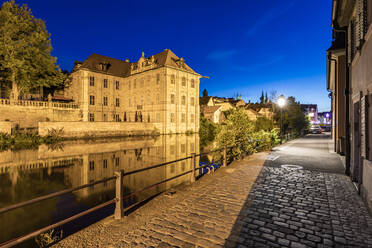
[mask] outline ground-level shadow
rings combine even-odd
[[[305,170],[276,168],[269,166],[270,161],[266,161],[245,202],[226,242],[224,247],[350,247],[372,247],[372,219],[367,209],[355,191],[347,177],[339,174],[334,174]]]

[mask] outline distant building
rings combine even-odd
[[[253,109],[248,107],[249,108],[245,108],[244,110],[247,115],[249,119],[249,120],[254,121],[255,121],[260,117],[262,117],[258,112]]]
[[[318,120],[319,124],[330,125],[332,122],[332,113],[330,112],[319,112],[318,115]]]
[[[76,63],[71,76],[71,80],[65,90],[65,97],[71,98],[80,106],[83,116],[83,121],[98,122],[108,122],[112,121],[121,122],[139,122],[162,123],[161,133],[183,133],[189,130],[197,132],[199,128],[199,80],[201,76],[188,66],[183,58],[178,58],[170,49],[165,49],[163,52],[147,57],[142,54],[138,61],[120,60],[96,54],[90,55],[85,61]]]
[[[309,119],[311,124],[316,124],[318,121],[318,111],[317,104],[301,104],[301,107],[305,114]]]
[[[214,123],[221,123],[225,118],[224,114],[222,111],[222,107],[220,106],[202,106],[200,110],[201,111],[201,115],[205,117]]]

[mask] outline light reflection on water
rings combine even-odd
[[[54,149],[44,145],[35,150],[10,151],[0,152],[0,208],[50,193],[100,180],[114,175],[114,171],[122,169],[129,171],[188,156],[192,153],[200,153],[199,136],[195,135],[167,135],[154,138],[138,138],[90,141],[69,141]],[[0,215],[0,243],[56,222],[94,206],[114,198],[115,192],[115,180],[104,183],[80,190],[70,194],[43,201],[39,203],[5,213]],[[124,178],[124,192],[128,193],[143,188],[191,169],[191,159],[130,175]],[[150,189],[125,201],[126,206],[145,199],[169,188],[190,180],[190,175],[186,175]],[[112,207],[106,211],[106,215],[112,212]]]

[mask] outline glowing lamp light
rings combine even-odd
[[[329,118],[329,113],[327,113],[326,116],[326,118]]]
[[[307,115],[310,117],[314,117],[314,112],[313,114],[312,112]]]
[[[280,108],[284,107],[286,103],[286,100],[282,97],[281,97],[277,100],[277,104],[278,104]]]

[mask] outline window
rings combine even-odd
[[[171,94],[171,104],[175,104],[175,95],[173,94]]]
[[[181,144],[181,153],[185,153],[186,151],[186,144]]]
[[[185,171],[185,166],[186,168],[184,160],[182,163],[181,161],[181,170],[184,171]]]
[[[103,168],[105,168],[106,170],[107,166],[107,159],[104,159],[103,162]]]
[[[108,98],[107,97],[103,97],[103,105],[106,106],[108,105]]]
[[[94,105],[95,103],[95,99],[93,95],[90,95],[90,105]]]
[[[116,88],[116,90],[119,90],[119,83],[120,85],[119,81],[117,81],[115,82]]]
[[[130,91],[131,87],[131,81],[128,81],[128,88]]]
[[[194,79],[191,79],[191,88],[195,88],[195,84]]]
[[[135,95],[134,100],[134,105],[136,108],[137,102],[137,100]]]
[[[104,79],[103,83],[103,87],[106,88],[108,88],[108,79]]]
[[[94,84],[95,78],[92,76],[90,76],[90,86],[94,86]]]
[[[192,97],[190,99],[190,105],[193,106],[195,105],[195,99],[196,98]]]
[[[170,171],[170,173],[175,173],[175,165],[173,164],[171,164]]]
[[[186,86],[186,78],[184,77],[182,77],[182,86]]]
[[[90,122],[94,122],[94,114],[93,113],[89,113],[89,120]]]
[[[160,82],[160,74],[158,74],[160,73],[156,74],[156,84],[159,84]]]
[[[151,105],[151,98],[149,94],[147,97],[147,104],[150,105]]]
[[[129,107],[133,106],[131,104],[131,99],[129,97],[128,102]]]
[[[191,114],[190,122],[193,123],[194,123],[195,119],[195,115],[193,114]]]
[[[171,75],[171,84],[175,84],[175,75]]]
[[[116,105],[115,103],[116,107],[120,107],[120,99],[118,98],[116,98]]]
[[[133,86],[134,89],[136,89],[136,79],[134,79]]]
[[[94,161],[89,161],[89,170],[94,170]]]
[[[175,114],[173,113],[170,114],[170,119],[171,123],[174,123],[175,121]]]
[[[141,97],[141,104],[143,107],[144,103],[144,99],[142,95]]]
[[[183,113],[181,115],[181,122],[184,123],[186,122],[186,115],[187,114]]]
[[[175,154],[175,145],[171,145],[170,148],[170,154],[173,155]]]
[[[194,143],[190,143],[190,152],[194,152]]]
[[[156,113],[156,122],[159,123],[160,121],[160,113]]]
[[[140,87],[143,88],[144,86],[144,79],[141,79],[140,83]]]
[[[117,168],[120,164],[120,159],[121,158],[117,157],[115,159],[115,165]]]
[[[186,104],[186,97],[184,96],[182,96],[181,100],[181,104],[184,105]]]
[[[160,95],[158,93],[156,96],[156,103],[159,104],[160,102]]]
[[[114,117],[115,121],[117,122],[121,122],[121,120],[119,114],[115,114]]]

